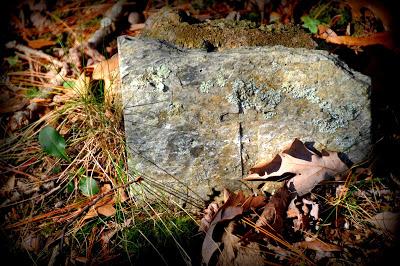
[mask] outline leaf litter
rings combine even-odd
[[[251,168],[248,176],[243,179],[247,182],[258,181],[269,182],[291,176],[282,182],[285,184],[272,195],[263,194],[262,185],[258,196],[252,195],[246,196],[242,190],[235,193],[226,190],[223,204],[216,202],[210,203],[205,211],[200,228],[206,233],[202,249],[203,262],[207,265],[244,265],[243,257],[253,265],[264,265],[268,263],[289,264],[303,264],[308,265],[324,263],[334,263],[341,260],[358,261],[362,264],[369,262],[377,251],[373,249],[367,251],[363,250],[365,245],[371,241],[390,246],[383,238],[388,237],[396,242],[399,226],[399,213],[377,211],[384,206],[380,206],[364,193],[360,201],[359,189],[365,189],[374,178],[370,175],[362,176],[365,172],[359,168],[349,168],[350,163],[346,157],[335,152],[327,151],[320,152],[302,143],[299,139],[295,139],[290,146],[270,161],[261,163]],[[378,187],[385,188],[382,183],[373,188],[379,193]],[[389,201],[382,201],[383,205],[388,207]],[[369,252],[366,259],[364,252]],[[240,253],[247,249],[247,253]]]

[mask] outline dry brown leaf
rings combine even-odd
[[[118,194],[114,196],[116,197],[114,198],[115,202],[122,202],[120,203],[124,202],[129,199],[129,198],[123,188],[119,188],[118,190]]]
[[[242,206],[243,210],[244,211],[261,208],[261,207],[265,206],[267,198],[265,196],[261,196],[261,195],[259,196],[251,196],[245,199],[245,200]]]
[[[40,49],[44,47],[51,46],[56,44],[55,42],[47,39],[38,39],[36,40],[29,40],[28,42],[28,46],[34,49]]]
[[[305,241],[299,242],[292,244],[296,247],[297,247],[314,250],[317,251],[331,252],[336,251],[340,251],[343,249],[342,248],[336,245],[323,242],[323,241],[316,239],[309,241]]]
[[[261,163],[250,169],[250,175],[244,178],[246,180],[265,180],[272,179],[272,177],[280,177],[289,174],[295,174],[287,183],[288,188],[292,191],[296,191],[299,196],[309,193],[318,183],[338,173],[348,169],[347,165],[340,159],[337,152],[331,152],[323,150],[321,154],[317,154],[316,151],[309,150],[300,140],[295,139],[288,149],[275,156],[272,161]]]
[[[217,266],[244,265],[265,265],[265,260],[258,244],[254,242],[252,242],[245,246],[244,247],[240,241],[240,238],[233,234],[233,230],[235,225],[234,222],[230,222],[225,231],[222,237],[223,249],[218,259]]]
[[[318,225],[319,217],[319,205],[312,201],[302,198],[304,199],[299,200],[297,196],[293,198],[288,207],[287,214],[287,218],[293,218],[293,227],[294,231],[303,230],[307,230],[312,221],[316,222],[315,225]],[[301,212],[300,209],[298,209],[301,208]]]
[[[213,202],[209,204],[204,212],[204,216],[201,220],[199,231],[207,232],[209,228],[213,218],[217,212],[219,208],[217,203]]]
[[[102,206],[101,206],[97,208],[98,215],[99,214],[103,215],[107,217],[113,216],[116,212],[116,209],[114,208],[112,204],[107,204]]]
[[[81,222],[82,223],[86,220],[93,218],[93,217],[97,217],[98,215],[98,214],[95,208],[91,207],[87,213],[83,218]]]
[[[15,175],[12,175],[7,181],[0,189],[0,197],[4,197],[10,193],[14,187],[15,185]]]
[[[105,184],[100,188],[101,192],[101,193],[105,193],[111,191],[111,189],[112,189],[110,184]]]
[[[244,197],[243,192],[239,192],[237,196],[235,193],[227,192],[229,195],[228,199],[224,204],[218,211],[213,218],[212,222],[211,222],[202,245],[202,255],[203,261],[207,266],[215,251],[220,247],[221,243],[217,240],[214,239],[214,230],[219,223],[225,221],[232,220],[237,216],[243,214],[243,208],[238,206],[244,202]]]
[[[296,198],[292,199],[288,207],[287,213],[287,217],[290,218],[296,218],[294,219],[293,220],[293,228],[295,232],[299,230],[304,228],[304,225],[303,216],[300,211],[297,207],[295,203]]]
[[[277,191],[277,193],[272,196],[269,201],[266,205],[261,215],[255,224],[260,227],[269,224],[276,232],[281,232],[283,228],[283,223],[288,205],[290,193],[286,187],[283,187]]]
[[[20,110],[29,103],[29,102],[30,101],[23,97],[14,97],[16,98],[7,99],[7,101],[5,102],[0,101],[0,114],[8,113],[12,113]]]
[[[82,96],[86,96],[87,95],[89,91],[90,77],[87,77],[85,72],[83,72],[76,81],[73,87],[73,88],[64,89],[67,90],[66,94],[74,94]],[[68,98],[70,97],[69,95]]]
[[[40,241],[39,236],[32,234],[30,234],[22,238],[22,247],[29,251],[37,253],[40,249]]]
[[[44,29],[45,28],[50,27],[54,24],[49,20],[45,17],[45,16],[40,13],[42,12],[33,12],[30,17],[30,19],[32,23],[39,31],[43,31]]]
[[[120,92],[118,91],[119,85],[119,68],[118,53],[109,59],[98,63],[93,66],[93,71],[92,76],[93,80],[104,80],[104,94],[105,100],[104,98],[105,103],[111,104],[112,100],[116,98],[116,95]]]
[[[13,114],[9,119],[7,126],[7,129],[13,132],[25,126],[29,125],[29,112],[28,110],[24,110],[22,111],[18,111]]]
[[[106,230],[101,233],[100,239],[102,243],[102,245],[107,245],[113,236],[118,232],[118,228],[117,228],[110,230]]]

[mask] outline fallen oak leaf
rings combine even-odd
[[[29,100],[28,100],[23,97],[16,97],[14,98],[8,99],[5,101],[2,100],[4,99],[0,99],[0,114],[8,113],[12,113],[20,110],[28,104],[29,104]]]
[[[254,210],[259,208],[265,206],[266,202],[266,197],[261,195],[257,196],[253,196],[245,197],[242,191],[239,191],[237,195],[233,193],[226,189],[224,189],[224,196],[225,206],[229,205],[241,207],[243,212],[250,210]],[[216,202],[211,202],[208,206],[204,212],[204,216],[201,220],[199,231],[207,232],[209,228],[211,223],[214,219],[217,213],[220,208]]]
[[[319,155],[318,151],[307,148],[297,137],[292,143],[289,148],[274,157],[272,161],[261,163],[250,169],[250,175],[244,178],[244,180],[252,181],[255,180],[275,180],[272,178],[281,177],[290,174],[295,175],[288,181],[287,185],[291,192],[296,192],[300,196],[310,192],[317,184],[340,172],[347,170],[348,166],[344,163],[337,152],[331,152],[323,150]]]
[[[226,206],[241,206],[245,201],[245,197],[243,191],[240,191],[236,194],[232,192],[227,189],[224,189],[224,199],[225,203],[223,204],[222,208]]]
[[[224,200],[225,202],[219,209],[217,203],[211,203],[205,211],[205,215],[202,220],[202,225],[200,229],[207,232],[202,247],[202,254],[203,262],[207,265],[216,250],[220,248],[222,239],[220,240],[216,240],[217,235],[221,236],[224,234],[218,234],[222,228],[218,227],[219,224],[232,220],[236,217],[243,214],[243,212],[252,209],[256,209],[264,206],[266,197],[262,196],[250,196],[246,198],[242,190],[236,194],[224,188]],[[215,213],[212,218],[211,222],[209,222],[212,213]]]
[[[299,230],[307,230],[311,224],[315,224],[316,228],[318,226],[319,214],[319,205],[312,201],[304,198],[300,199],[296,196],[290,202],[286,213],[288,218],[293,218],[293,228],[295,232]]]
[[[98,63],[86,69],[93,68],[92,77],[93,80],[103,80],[104,84],[103,88],[104,88],[105,103],[111,104],[114,99],[118,97],[119,89],[118,85],[119,83],[119,61],[117,53],[109,59]]]
[[[199,230],[205,232],[207,232],[213,219],[213,218],[218,211],[219,208],[217,203],[213,202],[208,205],[206,210],[204,211],[204,215],[202,219],[201,220]]]

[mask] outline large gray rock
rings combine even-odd
[[[239,181],[255,163],[272,158],[296,138],[305,141],[315,142],[315,147],[344,152],[355,162],[364,159],[371,147],[370,82],[368,77],[352,70],[334,56],[325,51],[288,48],[282,46],[242,48],[207,53],[203,50],[186,50],[155,40],[122,36],[118,40],[127,142],[131,153],[129,164],[130,169],[163,182],[166,187],[177,188],[187,186],[205,199],[214,187],[220,191],[224,186],[235,190],[243,184]]]

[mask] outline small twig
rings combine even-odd
[[[100,24],[101,24],[99,29],[92,35],[88,41],[89,46],[93,48],[95,48],[99,46],[107,36],[114,32],[116,28],[115,24],[121,16],[123,13],[123,9],[125,2],[125,0],[121,0],[123,1],[119,1],[112,6],[105,14],[103,19],[101,20]]]
[[[27,177],[32,181],[35,182],[39,182],[39,183],[41,182],[40,178],[36,177],[32,175],[19,170],[14,168],[9,167],[5,167],[5,170],[11,172],[13,172],[17,174],[23,175]]]
[[[27,54],[31,54],[38,57],[42,58],[50,62],[56,66],[59,67],[63,67],[63,63],[54,57],[45,53],[44,52],[33,49],[26,46],[25,45],[17,44],[16,41],[11,41],[6,44],[6,48],[11,49],[15,49]]]

